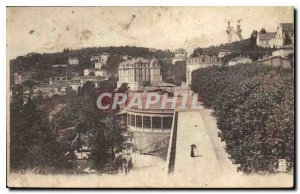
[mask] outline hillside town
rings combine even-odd
[[[206,180],[215,180],[214,185],[223,183],[211,173],[213,168],[225,176],[227,172],[236,178],[244,174],[263,174],[267,173],[284,174],[293,173],[293,132],[277,140],[278,135],[272,130],[277,121],[272,120],[277,113],[272,110],[280,111],[290,120],[292,113],[281,109],[280,103],[287,103],[286,106],[293,106],[293,100],[288,101],[293,91],[286,83],[293,83],[295,30],[293,23],[279,23],[276,32],[268,32],[265,28],[256,29],[248,36],[244,34],[245,39],[237,35],[238,40],[216,46],[195,48],[191,54],[185,48],[167,49],[136,47],[112,47],[84,48],[77,50],[66,48],[61,52],[53,53],[29,53],[24,56],[20,56],[10,61],[9,89],[10,97],[10,114],[11,172],[28,171],[38,174],[50,173],[57,174],[98,174],[122,176],[128,177],[150,171],[172,176],[187,176],[187,183],[196,182],[203,186]],[[270,150],[266,158],[250,150],[260,150],[260,144],[253,145],[244,133],[237,130],[243,129],[259,142],[266,136],[258,131],[251,135],[251,122],[260,127],[265,125],[268,137],[276,138],[261,142]],[[255,109],[250,110],[251,102],[270,113],[259,113],[259,119],[251,114]],[[96,107],[98,97],[105,93],[110,93],[99,103],[109,106],[108,110],[101,110]],[[200,107],[198,110],[180,110],[183,103]],[[119,99],[117,94],[125,95],[126,99],[112,108],[113,99]],[[256,93],[262,98],[256,99],[255,93],[265,90],[270,92],[268,102],[255,100],[267,99],[266,94]],[[238,148],[237,140],[248,142],[247,146]],[[249,114],[246,118],[241,116],[245,110]],[[293,125],[293,121],[288,120],[285,126]],[[279,142],[280,146],[276,147],[272,142]],[[231,123],[240,127],[235,130]],[[249,103],[237,106],[250,99]],[[234,134],[228,132],[231,127]],[[254,160],[245,157],[250,155]],[[197,99],[192,98],[197,93]],[[240,152],[246,153],[240,156]]]

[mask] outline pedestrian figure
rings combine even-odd
[[[194,145],[193,143],[191,146],[191,157],[195,157],[194,150],[196,147],[195,143]]]

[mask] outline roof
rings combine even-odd
[[[254,63],[266,61],[270,60],[274,58],[280,58],[282,60],[291,61],[289,59],[279,56],[270,56],[270,57],[262,59],[255,61],[254,62]]]
[[[211,56],[206,54],[205,55],[201,55],[196,57],[188,58],[191,59],[196,59],[209,58],[220,58],[218,56],[214,55]]]
[[[274,51],[283,50],[288,50],[293,51],[295,49],[292,47],[280,47],[282,48],[278,48],[273,51],[274,53]]]
[[[270,40],[275,38],[276,36],[276,32],[269,32],[265,33],[259,33],[259,39],[262,40]]]
[[[222,49],[220,50],[218,51],[220,52],[231,52],[231,50]]]
[[[71,79],[71,81],[86,80],[92,80],[90,79],[99,80],[104,80],[104,77],[98,76],[78,76],[80,77],[75,77]]]
[[[294,24],[292,23],[280,23],[280,25],[284,31],[294,31]]]
[[[178,87],[174,84],[168,83],[161,83],[154,85],[154,87]]]
[[[179,48],[174,51],[176,52],[186,52],[186,50],[182,48]]]
[[[139,63],[147,63],[145,64],[150,63],[157,62],[157,59],[154,58],[150,60],[140,57],[136,57],[138,58],[133,58],[129,60],[124,61],[119,64],[119,66],[124,65],[130,64],[133,65]]]

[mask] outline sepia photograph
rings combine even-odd
[[[291,6],[228,6],[224,7],[216,6],[92,6],[36,7],[6,6],[6,13],[6,158],[7,188],[150,188],[197,188],[204,189],[295,188],[295,52],[295,8]]]

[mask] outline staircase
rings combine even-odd
[[[140,154],[151,155],[153,155],[161,157],[164,159],[166,159],[166,156],[169,142],[170,136],[167,137],[159,141],[149,145],[141,149],[140,150]]]

